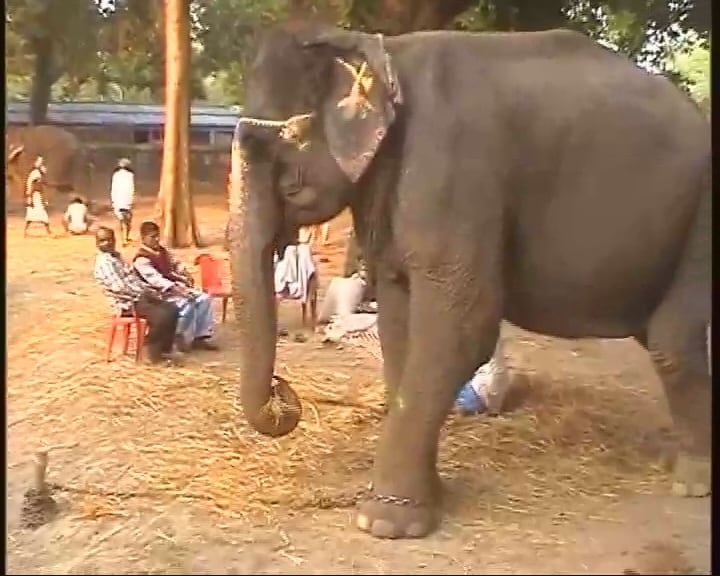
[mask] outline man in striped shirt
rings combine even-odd
[[[175,304],[164,300],[156,291],[144,284],[124,261],[116,249],[115,233],[107,227],[99,227],[96,233],[96,243],[98,250],[94,267],[94,277],[110,300],[116,314],[123,316],[137,315],[148,320],[148,333],[146,339],[146,359],[153,364],[166,360],[175,360],[172,351],[178,317],[178,309]]]

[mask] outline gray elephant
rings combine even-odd
[[[36,158],[42,156],[47,167],[47,187],[62,192],[74,192],[86,195],[89,191],[91,177],[87,157],[78,139],[74,134],[56,126],[42,125],[13,130],[6,135],[7,169],[7,178],[16,197],[22,198],[26,179]]]
[[[265,435],[283,435],[293,430],[300,418],[299,401],[287,382],[274,376],[276,317],[272,296],[272,249],[293,227],[323,222],[350,206],[358,239],[376,279],[384,373],[390,404],[375,456],[372,494],[358,507],[357,526],[380,538],[422,537],[437,527],[441,484],[436,467],[439,433],[461,386],[493,354],[502,318],[534,332],[565,338],[634,338],[647,349],[664,386],[675,424],[686,435],[676,466],[674,492],[702,497],[710,492],[711,387],[707,366],[706,328],[711,313],[711,128],[697,107],[666,79],[650,74],[579,33],[561,30],[526,33],[469,33],[434,31],[388,37],[307,25],[268,31],[248,71],[246,101],[233,149],[233,196],[230,219],[231,258],[241,336],[241,404],[250,424]]]

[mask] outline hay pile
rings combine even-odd
[[[161,379],[156,372],[125,360],[108,364],[94,363],[49,387],[41,375],[27,384],[37,391],[24,417],[45,443],[72,446],[61,454],[49,477],[66,491],[82,495],[80,507],[85,516],[123,513],[134,506],[162,506],[170,500],[195,501],[223,515],[239,517],[269,516],[275,510],[352,506],[367,484],[382,413],[383,392],[376,369],[368,368],[353,375],[302,364],[302,360],[279,365],[278,373],[290,380],[303,401],[304,417],[297,430],[288,437],[270,440],[249,429],[234,401],[237,382],[235,366],[215,362],[165,370]],[[557,498],[613,498],[624,490],[651,491],[666,475],[657,462],[657,451],[648,440],[647,418],[642,417],[644,402],[636,390],[579,386],[538,376],[527,383],[522,408],[498,418],[451,418],[443,439],[441,474],[450,481],[455,497],[465,499],[463,515],[480,513],[487,521],[498,512],[528,513],[557,505]],[[279,358],[289,355],[303,345],[281,344]],[[333,352],[350,356],[353,350]]]
[[[230,323],[221,331],[222,355],[191,360],[186,367],[162,370],[137,366],[129,360],[104,363],[107,306],[91,279],[92,248],[83,262],[76,258],[80,241],[17,241],[9,255],[8,318],[8,461],[11,466],[31,466],[34,452],[44,447],[65,447],[50,451],[49,482],[59,485],[83,518],[128,513],[134,508],[162,507],[173,501],[192,501],[225,517],[269,517],[298,509],[351,506],[368,484],[384,395],[376,360],[358,358],[354,347],[314,354],[317,342],[279,344],[277,373],[289,380],[303,401],[304,417],[297,430],[288,437],[270,440],[249,429],[234,401],[237,387],[237,346]],[[660,426],[657,407],[630,382],[605,371],[580,382],[552,367],[552,377],[529,370],[539,356],[522,357],[532,346],[509,343],[510,369],[531,376],[515,388],[524,395],[518,408],[498,418],[451,418],[443,435],[439,469],[451,488],[449,501],[455,520],[491,521],[499,515],[578,510],[579,500],[603,502],[627,491],[652,491],[668,478],[659,463],[659,446],[651,439]],[[40,245],[66,251],[49,263],[24,251]],[[297,305],[288,304],[289,313],[298,315]],[[76,268],[69,277],[68,262]]]

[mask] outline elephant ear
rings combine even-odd
[[[353,183],[357,182],[372,161],[396,116],[396,108],[402,101],[400,86],[389,55],[385,49],[382,36],[333,29],[316,35],[312,38],[302,40],[303,47],[310,49],[321,47],[325,58],[329,54],[332,59],[331,80],[328,93],[321,106],[322,120],[330,152],[342,170]]]

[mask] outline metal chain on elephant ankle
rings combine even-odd
[[[373,486],[372,482],[368,484],[367,489],[361,492],[360,496],[378,502],[403,507],[423,507],[424,505],[421,501],[407,497],[402,497],[391,495],[382,494],[374,492]]]

